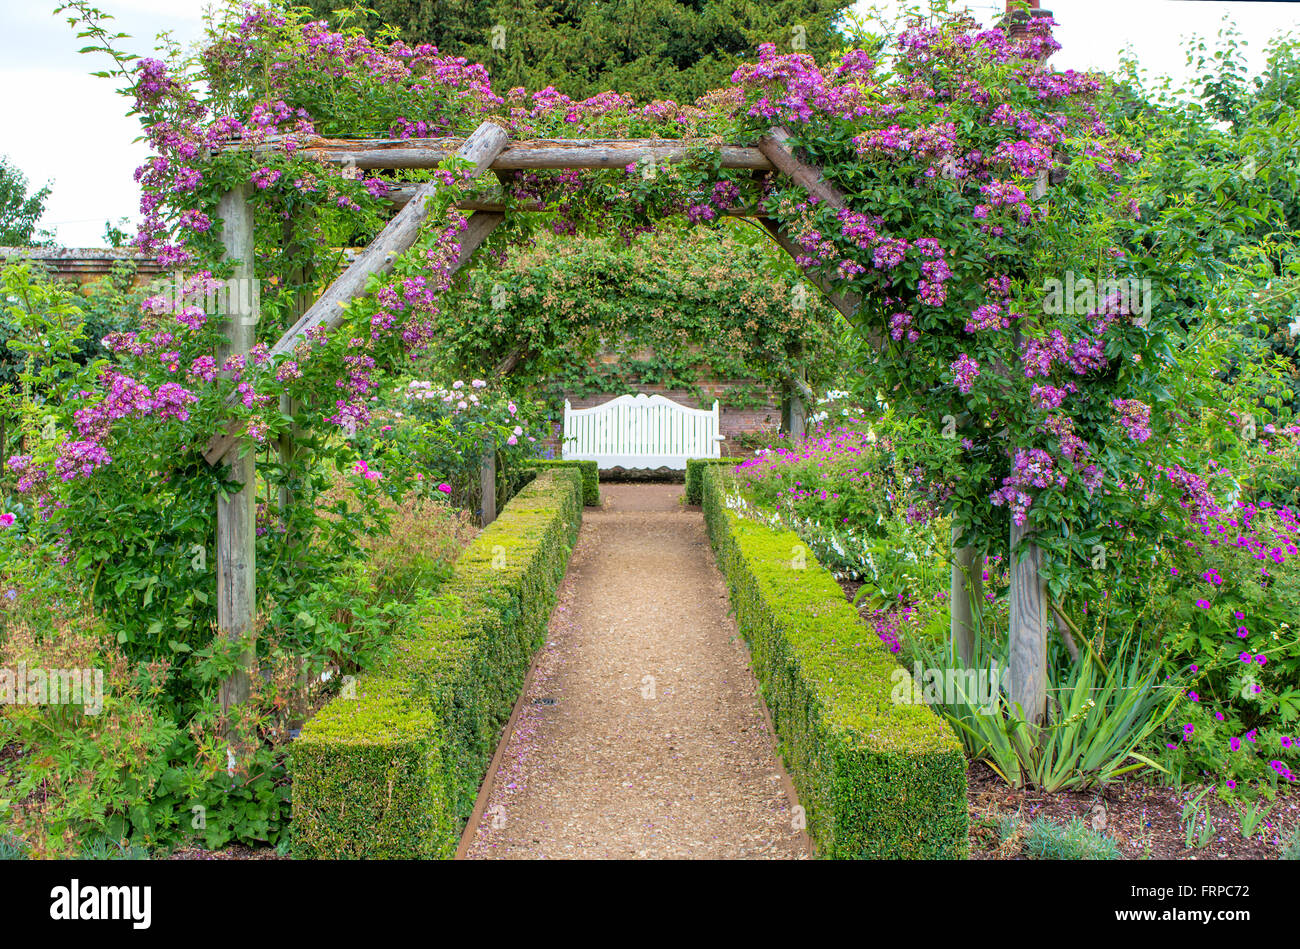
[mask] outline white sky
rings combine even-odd
[[[54,231],[59,242],[74,247],[100,246],[106,221],[128,217],[133,232],[139,194],[131,174],[148,153],[143,145],[132,141],[139,135],[137,121],[124,118],[129,103],[114,93],[116,83],[87,75],[107,65],[75,51],[85,45],[61,17],[52,16],[55,0],[0,0],[0,152],[23,170],[33,188],[49,180],[54,185],[41,226]],[[1213,37],[1227,13],[1251,47],[1253,67],[1257,67],[1264,44],[1277,34],[1300,30],[1300,2],[1221,2],[1217,0],[1044,0],[1060,24],[1056,36],[1064,47],[1052,60],[1058,68],[1113,69],[1123,48],[1131,47],[1149,73],[1184,76],[1184,39],[1191,34]],[[116,16],[115,29],[131,34],[126,48],[142,55],[152,52],[155,34],[166,29],[184,44],[199,38],[205,0],[98,0],[97,5]],[[1006,7],[996,0],[951,4],[968,7],[986,24]],[[873,5],[896,11],[897,0],[883,0]],[[860,12],[872,4],[857,0]]]

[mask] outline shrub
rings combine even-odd
[[[539,648],[580,520],[581,474],[570,467],[544,472],[522,490],[462,554],[449,581],[436,595],[419,602],[416,617],[396,640],[390,657],[356,683],[355,694],[336,698],[305,726],[292,751],[295,854],[300,857],[411,858],[452,856],[501,729],[515,703],[534,652]]]
[[[702,474],[706,467],[713,465],[738,465],[746,459],[729,457],[719,458],[696,458],[687,460],[685,480],[685,503],[689,505],[698,505],[703,503],[702,494]]]
[[[526,475],[531,468],[539,472],[547,469],[568,467],[577,468],[582,474],[582,503],[586,506],[599,506],[600,501],[598,467],[596,461],[592,460],[532,459],[523,463],[523,471]]]
[[[380,499],[380,506],[389,516],[388,531],[364,538],[362,543],[377,595],[381,600],[396,596],[405,600],[427,585],[436,585],[448,577],[454,563],[471,536],[473,529],[468,513],[439,500],[415,494],[409,494],[399,502],[386,498]]]
[[[950,642],[934,648],[920,643],[914,650],[920,662],[946,680],[958,684],[957,694],[946,698],[940,695],[935,708],[953,724],[971,760],[984,760],[1011,787],[1031,786],[1052,793],[1064,790],[1079,790],[1112,781],[1129,772],[1162,767],[1139,751],[1162,727],[1182,697],[1177,682],[1157,682],[1164,658],[1125,635],[1109,665],[1102,669],[1089,650],[1054,680],[1060,684],[1049,691],[1049,719],[1042,727],[1028,723],[1002,691],[1001,671],[1010,667],[1006,642],[990,642],[982,635],[977,637],[975,654],[969,663],[954,655]],[[967,669],[983,674],[991,685],[989,694],[975,695],[963,682]]]
[[[704,515],[720,566],[727,579],[741,632],[751,646],[753,664],[806,814],[808,828],[822,856],[834,858],[953,858],[967,855],[966,759],[950,726],[923,705],[891,703],[891,683],[907,676],[858,616],[832,577],[809,557],[801,570],[795,557],[805,549],[797,535],[740,518],[724,504],[729,475],[709,465],[703,473]]]

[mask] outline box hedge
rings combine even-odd
[[[462,552],[451,579],[421,604],[415,619],[395,640],[390,656],[356,682],[355,697],[336,697],[308,722],[292,748],[294,854],[306,858],[451,858],[501,732],[520,692],[531,658],[541,645],[581,518],[582,476],[576,468],[564,467],[543,472],[510,500],[499,517]]]
[[[897,682],[908,675],[858,615],[831,574],[819,566],[797,535],[740,518],[724,504],[732,475],[714,465],[702,471],[704,513],[708,531],[728,586],[741,631],[751,648],[753,666],[774,723],[784,757],[806,813],[807,826],[821,856],[832,858],[961,858],[968,850],[966,764],[960,744],[950,726],[925,704],[897,704],[890,698]]]
[[[741,463],[746,459],[731,457],[722,457],[718,458],[702,458],[688,459],[686,463],[685,488],[685,503],[689,505],[702,505],[702,473],[709,466],[727,465],[734,466]]]
[[[523,464],[523,470],[535,469],[539,472],[550,469],[561,468],[576,468],[582,473],[582,503],[586,506],[600,506],[599,478],[597,462],[593,460],[535,459],[530,459]]]

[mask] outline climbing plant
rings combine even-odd
[[[569,395],[620,394],[639,382],[697,390],[702,383],[729,381],[723,402],[736,406],[764,404],[787,387],[792,376],[809,376],[814,384],[827,384],[837,376],[836,341],[843,320],[801,277],[787,257],[751,226],[734,220],[712,229],[674,228],[624,244],[597,239],[550,237],[514,254],[501,269],[478,269],[450,292],[440,320],[437,359],[464,373],[507,371],[512,384],[541,389],[555,401]]]

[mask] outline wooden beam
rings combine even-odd
[[[829,301],[849,322],[853,323],[862,299],[855,293],[844,293],[835,289],[826,276],[811,269],[802,268],[807,278],[819,288]],[[801,256],[806,256],[806,252],[780,228],[779,224],[772,218],[762,217],[761,222],[772,238],[796,261]],[[876,342],[875,335],[871,339]]]
[[[499,214],[475,213],[470,217],[468,227],[461,235],[459,253],[450,270],[450,275],[454,275],[462,268],[485,239],[505,219]],[[243,422],[232,421],[224,432],[212,437],[203,450],[203,457],[210,464],[216,465],[227,454],[244,429]],[[284,335],[271,351],[273,356],[289,353],[312,326],[302,326],[301,320],[297,327]],[[330,330],[339,324],[337,320],[326,327]]]
[[[272,357],[288,354],[309,331],[318,328],[332,330],[343,322],[345,304],[362,293],[371,274],[384,275],[391,272],[397,257],[413,245],[418,234],[418,223],[408,231],[409,221],[402,221],[396,229],[392,225],[410,209],[418,207],[420,218],[424,216],[422,194],[421,199],[407,206],[349,266],[269,351]],[[503,219],[502,214],[474,213],[470,217],[460,240],[460,251],[452,269],[453,273],[460,269],[472,254]],[[389,234],[390,228],[399,233]]]
[[[256,600],[255,565],[255,503],[256,487],[253,452],[235,451],[230,460],[230,479],[240,486],[232,495],[218,496],[216,532],[217,634],[226,640],[243,641],[238,669],[219,686],[220,705],[225,713],[249,698],[257,654],[251,639],[255,634],[254,616]],[[223,362],[228,355],[247,355],[253,344],[257,314],[253,311],[254,239],[253,213],[248,199],[249,189],[246,184],[223,195],[216,211],[221,221],[225,260],[234,262],[231,289],[226,295],[232,306],[226,316],[227,343],[218,350],[218,362]],[[241,447],[236,440],[231,447]]]
[[[370,276],[390,273],[398,256],[413,246],[427,216],[426,199],[436,193],[440,183],[433,181],[420,185],[410,202],[394,216],[370,245],[330,286],[269,351],[272,358],[290,353],[308,332],[318,328],[333,330],[343,321],[345,304],[363,292]],[[473,163],[474,174],[482,174],[506,145],[506,130],[486,121],[463,144],[457,155]],[[461,251],[452,271],[458,270],[502,219],[500,215],[473,214],[461,239]],[[211,439],[202,452],[209,464],[217,464],[236,442],[239,428],[237,424]]]
[[[845,194],[826,180],[819,169],[796,158],[789,144],[790,134],[783,128],[775,127],[758,142],[758,151],[779,171],[789,177],[820,201],[839,209],[848,208],[848,203]]]
[[[722,168],[771,170],[772,164],[757,148],[719,143],[710,140],[636,139],[538,139],[510,142],[491,163],[493,170],[584,169],[618,168],[649,158],[657,163],[685,161],[698,149],[719,149]],[[369,169],[434,168],[449,156],[458,152],[469,141],[453,137],[396,139],[331,139],[315,137],[298,143],[294,152],[325,162]],[[250,148],[254,153],[272,152],[283,149],[284,138],[274,138]],[[234,142],[218,148],[237,150],[250,147]]]
[[[321,326],[331,330],[342,321],[343,306],[363,291],[370,276],[387,274],[392,270],[397,257],[414,245],[427,214],[426,199],[434,195],[441,185],[436,180],[419,185],[411,199],[389,222],[367,248],[321,296],[271,350],[273,356],[289,352],[307,331]],[[505,145],[507,138],[505,130],[486,121],[466,140],[457,154],[473,163],[475,176],[486,170]]]
[[[789,177],[815,197],[833,207],[841,209],[848,206],[845,195],[825,180],[819,169],[805,163],[795,157],[788,143],[790,136],[784,128],[773,127],[768,134],[760,139],[757,149],[771,162],[773,167]],[[824,275],[805,270],[805,273],[851,323],[861,303],[861,298],[856,294],[835,291],[831,283]],[[796,260],[805,253],[800,246],[783,232],[775,220],[764,216],[762,223],[774,239]]]

